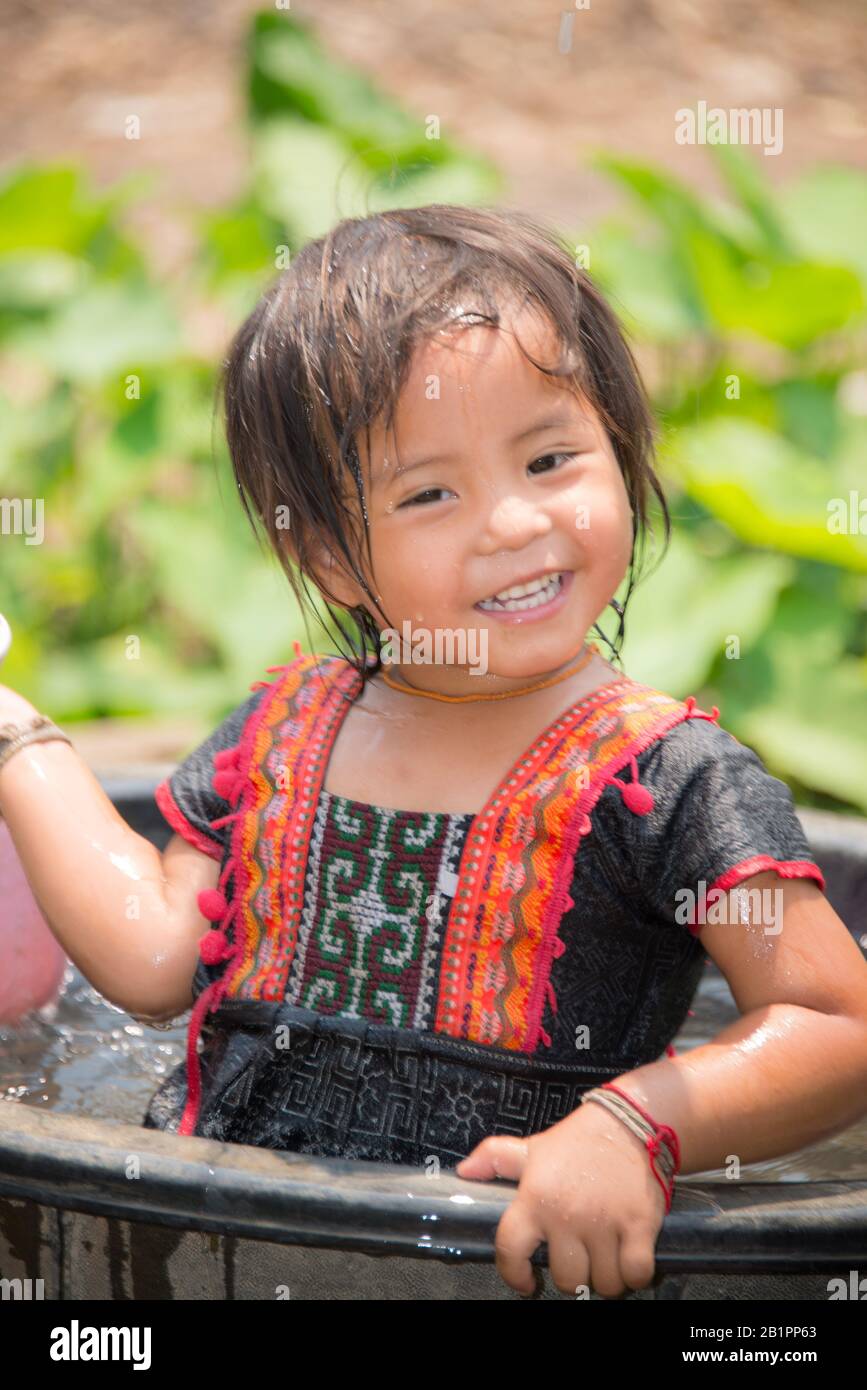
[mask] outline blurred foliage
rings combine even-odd
[[[620,213],[595,230],[592,271],[618,308],[653,382],[654,402],[663,425],[662,466],[677,533],[668,554],[635,591],[628,609],[624,660],[630,676],[681,694],[696,693],[705,708],[718,703],[725,727],[753,747],[805,804],[867,810],[867,475],[867,374],[864,370],[867,261],[861,229],[867,200],[867,179],[855,170],[822,167],[771,193],[761,179],[757,162],[739,146],[711,146],[725,188],[726,200],[702,199],[671,176],[637,163],[602,155],[597,163],[632,195],[632,215]]]
[[[305,26],[268,10],[252,20],[246,72],[250,150],[249,184],[234,204],[196,217],[197,253],[177,277],[155,277],[126,227],[143,185],[136,178],[97,194],[77,168],[28,166],[11,172],[0,191],[0,497],[44,499],[44,539],[33,546],[20,534],[1,534],[0,608],[11,622],[15,641],[0,678],[59,719],[140,713],[196,713],[209,728],[271,664],[290,659],[293,639],[322,651],[334,646],[328,629],[305,625],[278,564],[257,545],[242,512],[215,414],[216,354],[193,343],[188,324],[202,309],[219,320],[226,337],[289,255],[342,217],[432,202],[495,202],[504,186],[496,168],[437,137],[360,75],[332,60]],[[714,146],[726,197],[706,200],[655,168],[603,155],[598,164],[631,195],[628,210],[606,220],[592,237],[592,273],[609,293],[638,346],[663,426],[662,465],[677,530],[667,557],[635,590],[628,609],[625,667],[634,677],[721,707],[723,723],[792,785],[800,802],[867,810],[867,519],[857,515],[867,429],[867,377],[862,369],[865,316],[867,179],[852,170],[821,167],[769,195],[756,161],[736,147]],[[834,497],[850,508],[845,526],[832,526],[828,511]]]
[[[216,354],[192,346],[186,324],[204,306],[227,336],[290,255],[342,217],[424,202],[477,202],[496,197],[503,183],[494,168],[438,139],[426,140],[424,127],[352,70],[333,62],[307,30],[286,15],[258,14],[251,25],[247,71],[251,160],[249,185],[235,204],[196,218],[197,253],[176,279],[155,279],[124,227],[143,182],[133,178],[105,195],[94,192],[82,170],[66,167],[19,167],[0,188],[0,497],[44,500],[44,540],[28,544],[25,514],[18,534],[1,534],[0,607],[13,627],[13,646],[0,678],[58,719],[155,713],[200,714],[205,724],[227,712],[268,665],[290,659],[294,639],[320,650],[335,647],[328,627],[304,619],[276,559],[256,542],[241,509],[216,413]]]

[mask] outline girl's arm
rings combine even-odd
[[[123,820],[84,761],[70,745],[56,741],[24,745],[0,769],[0,814],[5,819],[31,889],[55,937],[82,973],[109,1001],[131,1013],[152,1019],[171,1018],[192,1006],[191,988],[198,957],[198,941],[209,926],[196,905],[200,890],[217,886],[219,864],[175,834],[162,854]],[[26,720],[38,712],[16,693],[0,686],[0,724]]]
[[[770,871],[753,876],[728,894],[727,921],[703,926],[701,942],[725,976],[742,1015],[707,1044],[623,1074],[616,1082],[659,1121],[673,1126],[680,1139],[683,1174],[722,1168],[733,1155],[744,1165],[795,1151],[850,1126],[867,1111],[867,964],[847,928],[814,882],[804,879],[783,880]],[[750,910],[748,922],[738,921],[738,909],[745,901],[742,889],[766,889],[779,894],[783,909],[780,931]]]
[[[615,1084],[661,1124],[671,1126],[679,1137],[682,1174],[721,1168],[735,1158],[742,1165],[791,1152],[845,1128],[867,1112],[867,966],[847,928],[813,881],[783,879],[770,872],[755,875],[727,894],[722,922],[703,926],[701,942],[726,976],[742,1015],[707,1044],[620,1075]],[[664,1200],[641,1143],[614,1114],[588,1103],[549,1129],[523,1140],[500,1135],[486,1139],[456,1168],[459,1176],[478,1179],[501,1177],[519,1182],[518,1192],[497,1227],[497,1267],[508,1284],[525,1293],[534,1288],[530,1257],[540,1241],[547,1240],[552,1278],[564,1293],[591,1286],[607,1297],[647,1285],[654,1274],[654,1245],[664,1217]],[[757,899],[745,900],[744,889],[768,889],[781,895],[782,913],[763,923]]]

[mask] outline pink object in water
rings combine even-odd
[[[0,820],[0,1026],[17,1023],[32,1011],[56,999],[60,989],[67,958],[43,917],[29,885],[7,826]]]

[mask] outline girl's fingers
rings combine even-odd
[[[481,1180],[489,1180],[497,1177],[520,1182],[528,1156],[528,1140],[510,1136],[489,1136],[456,1165],[455,1172],[461,1178]]]
[[[635,1289],[647,1287],[652,1281],[655,1274],[655,1243],[646,1236],[633,1234],[622,1237],[619,1258],[621,1277],[628,1288]]]
[[[574,1297],[583,1295],[584,1287],[590,1287],[591,1271],[591,1256],[590,1251],[582,1238],[568,1229],[548,1232],[548,1265],[551,1278],[560,1292]]]
[[[594,1237],[590,1250],[590,1281],[593,1291],[603,1297],[620,1297],[626,1290],[626,1286],[621,1274],[621,1236],[618,1230],[611,1229]]]
[[[655,1257],[653,1245],[645,1236],[633,1234],[622,1235],[617,1229],[594,1234],[591,1241],[566,1231],[548,1234],[548,1259],[552,1280],[561,1292],[576,1295],[583,1284],[602,1297],[619,1297],[628,1291],[645,1287],[652,1282],[655,1271]]]
[[[536,1290],[536,1282],[530,1258],[545,1237],[530,1208],[517,1197],[505,1211],[498,1225],[495,1245],[497,1270],[504,1282],[521,1294],[533,1294]]]
[[[555,1209],[546,1214],[531,1194],[518,1194],[504,1213],[496,1231],[496,1266],[503,1281],[518,1292],[530,1296],[536,1289],[531,1257],[541,1242],[547,1240],[551,1278],[560,1292],[573,1297],[580,1294],[585,1286],[602,1297],[614,1298],[651,1284],[655,1273],[655,1236],[649,1226],[640,1222],[623,1233],[597,1213],[589,1228],[583,1228],[580,1217],[558,1223]],[[480,1180],[503,1179],[520,1182],[527,1166],[530,1140],[509,1136],[489,1136],[455,1166],[458,1177]]]

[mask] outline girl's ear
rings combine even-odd
[[[325,543],[318,540],[308,545],[305,570],[324,596],[348,610],[367,603],[367,595],[355,579],[347,575],[344,566]],[[287,536],[284,542],[285,549],[298,566],[298,554],[295,545]]]

